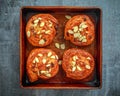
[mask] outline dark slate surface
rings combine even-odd
[[[120,0],[0,0],[0,96],[120,96],[120,50],[119,52],[120,46],[120,4]],[[53,6],[62,5],[83,6],[95,6],[100,7],[103,11],[103,85],[102,89],[98,90],[55,90],[25,89],[21,89],[19,83],[20,83],[19,78],[19,50],[19,22],[20,8],[23,6],[29,6],[27,5],[34,6],[50,6],[55,5]]]

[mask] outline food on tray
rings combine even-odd
[[[85,51],[80,49],[72,48],[73,49],[68,49],[68,50],[64,52],[62,64],[62,67],[65,72],[67,77],[73,79],[80,80],[84,79],[88,77],[93,73],[95,65],[94,59],[91,54]]]
[[[69,15],[65,15],[66,20],[67,19],[71,19],[71,16]]]
[[[27,74],[30,82],[32,82],[36,81],[41,78],[42,79],[48,79],[54,77],[57,73],[59,69],[58,61],[58,57],[55,52],[50,49],[38,48],[39,49],[35,49],[31,51],[28,57],[27,62],[26,68],[27,70]]]
[[[32,16],[27,23],[26,28],[26,33],[28,41],[34,46],[37,46],[42,47],[46,46],[50,44],[54,38],[56,33],[56,29],[58,22],[52,15],[48,14],[38,14],[33,16]]]
[[[58,49],[60,49],[64,50],[65,48],[65,44],[64,43],[60,44],[61,43],[55,43],[55,47]]]
[[[59,70],[59,65],[62,65],[62,67],[66,74],[66,77],[77,80],[82,80],[88,77],[93,73],[95,64],[94,59],[91,54],[83,50],[75,48],[69,49],[63,53],[63,59],[59,60],[58,61],[58,57],[55,52],[50,49],[38,48],[33,50],[32,50],[29,55],[27,61],[26,70],[27,68],[27,74],[30,82],[32,82],[36,81],[40,79],[49,79],[55,76]],[[52,15],[48,14],[39,14],[32,16],[28,22],[27,21],[26,29],[26,33],[28,41],[34,46],[44,47],[50,44],[54,38],[56,33],[56,29],[58,22]],[[95,27],[93,22],[91,18],[86,15],[77,15],[73,17],[69,16],[70,15],[65,15],[66,18],[70,20],[66,23],[65,28],[64,36],[66,40],[69,40],[74,44],[78,46],[83,46],[88,45],[92,43],[95,37]],[[60,50],[65,50],[67,46],[62,41],[62,43],[58,41],[59,42],[54,42],[54,46],[57,50],[62,49]]]
[[[73,17],[66,23],[65,28],[64,36],[66,40],[70,40],[73,44],[80,46],[83,46],[88,45],[92,43],[95,37],[95,28],[94,24],[92,20],[93,19],[86,15],[77,15]]]

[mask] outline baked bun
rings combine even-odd
[[[73,49],[68,49],[68,50],[64,52],[63,58],[62,67],[65,72],[67,77],[72,79],[79,80],[85,79],[93,73],[95,64],[94,61],[94,59],[91,54],[83,50],[75,48],[71,48]]]
[[[37,49],[33,49],[30,53],[27,60],[27,66],[26,64],[27,74],[30,82],[38,81],[36,80],[40,79],[49,79],[55,76],[57,73],[59,69],[58,61],[58,57],[55,52],[50,49],[39,48]]]
[[[73,44],[80,46],[90,45],[93,41],[95,37],[95,28],[94,24],[92,20],[93,19],[86,15],[77,15],[73,17],[66,23],[65,28],[64,36],[66,40],[70,40]]]
[[[46,46],[50,44],[54,38],[56,33],[56,29],[55,29],[58,23],[58,22],[52,15],[48,14],[38,14],[33,16],[32,16],[27,23],[26,28],[26,33],[28,41],[34,46],[37,46],[42,47]]]

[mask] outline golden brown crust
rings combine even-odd
[[[64,35],[66,40],[70,40],[73,44],[80,46],[83,46],[88,45],[92,43],[95,37],[95,28],[94,24],[91,19],[91,18],[86,15],[77,15],[73,17],[66,23],[65,28],[65,30]],[[71,31],[72,29],[72,33]],[[75,28],[76,27],[78,28]]]
[[[33,82],[39,79],[39,78],[44,79],[48,79],[54,77],[57,73],[59,69],[58,61],[58,57],[55,52],[54,52],[50,49],[39,48],[37,49],[33,49],[30,53],[28,57],[27,62],[26,68],[27,70],[27,74],[29,78],[29,81],[32,82]]]
[[[56,32],[55,27],[57,26],[58,22],[52,15],[48,14],[39,14],[32,16],[27,23],[26,28],[26,33],[28,41],[34,46],[44,47],[45,46],[49,45],[52,41],[55,36]]]
[[[80,49],[73,48],[71,49],[70,49],[64,52],[63,59],[62,68],[63,68],[65,72],[67,77],[73,79],[77,80],[81,80],[86,78],[92,74],[93,73],[95,64],[94,59],[91,54],[85,51]]]

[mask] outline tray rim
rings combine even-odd
[[[33,89],[33,88],[36,89],[101,89],[102,87],[102,15],[103,17],[102,9],[100,7],[92,6],[22,6],[20,9],[20,31],[19,36],[20,34],[19,38],[20,36],[20,45],[19,43],[20,49],[19,48],[20,58],[20,87],[26,89],[26,88]],[[52,86],[47,87],[49,86],[44,86],[40,87],[42,86],[35,87],[37,86],[32,87],[34,86],[26,86],[22,85],[22,63],[23,57],[22,59],[23,50],[21,50],[22,48],[22,43],[25,41],[22,41],[22,34],[21,36],[22,32],[22,20],[21,22],[22,18],[22,15],[23,9],[38,9],[38,8],[42,9],[46,8],[47,9],[55,8],[56,10],[56,8],[61,9],[72,9],[70,8],[75,9],[98,9],[100,12],[100,34],[99,32],[100,36],[100,45],[99,43],[100,47],[100,59],[99,57],[100,61],[100,69],[99,67],[100,71],[100,86],[96,87],[88,86],[90,87],[86,86],[88,87],[84,86],[85,87],[74,86],[70,87],[68,86],[56,86],[58,87],[54,86],[50,87]]]

